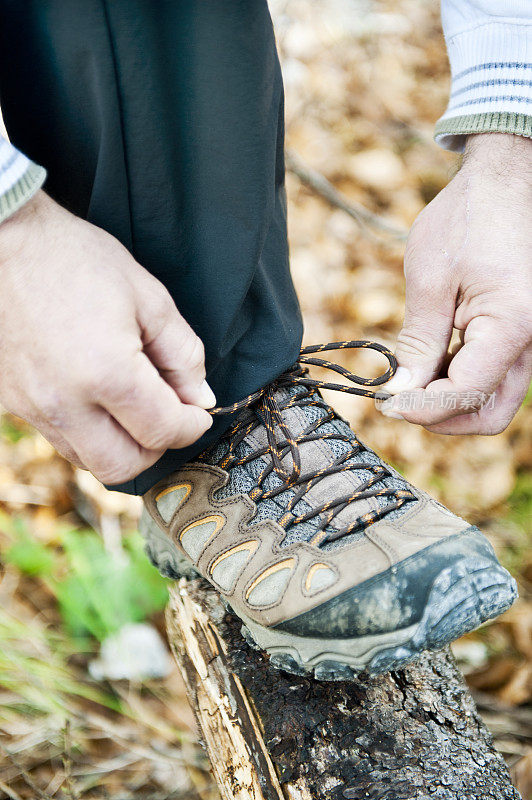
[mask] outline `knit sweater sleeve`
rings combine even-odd
[[[46,176],[46,170],[30,160],[0,135],[0,224],[27,202],[44,183]]]
[[[436,126],[435,139],[443,147],[450,150],[462,151],[467,133],[504,132],[532,137],[532,0],[442,0],[442,22],[450,62],[452,81],[449,105]]]

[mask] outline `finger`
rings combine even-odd
[[[76,452],[84,465],[98,480],[107,485],[121,484],[134,478],[157,461],[163,455],[163,450],[147,450],[141,446],[104,410],[95,406],[80,408],[77,414],[71,416],[60,433]]]
[[[464,337],[465,331],[463,330],[458,331],[459,340],[451,345],[441,365],[440,370],[438,377],[446,377],[450,363],[464,344]]]
[[[155,367],[144,353],[137,353],[132,366],[126,374],[102,381],[98,389],[93,392],[93,400],[110,413],[143,449],[159,451],[174,448],[186,447],[199,439],[212,424],[212,417],[208,412],[197,406],[182,403],[175,392],[161,376]]]
[[[380,411],[387,416],[399,415],[408,421],[429,427],[467,412],[472,413],[480,409],[504,378],[526,345],[522,331],[512,328],[491,317],[477,317],[468,324],[464,338],[464,345],[451,360],[448,369],[448,377],[431,382],[425,389],[399,394],[382,404]]]
[[[453,328],[455,308],[455,296],[449,285],[441,282],[439,276],[444,271],[428,270],[426,264],[411,270],[406,263],[405,270],[407,275],[406,288],[406,306],[403,326],[398,336],[395,352],[399,366],[395,376],[387,383],[386,390],[393,394],[407,390],[426,387],[428,383],[436,377],[446,356]],[[410,260],[418,257],[415,251]]]
[[[139,297],[138,316],[143,338],[144,352],[184,403],[193,404],[205,409],[214,407],[217,403],[214,394],[205,379],[205,357],[203,343],[180,314],[166,289],[157,282],[156,292],[151,285],[150,300],[145,297]]]
[[[495,435],[506,429],[519,409],[527,393],[530,381],[530,373],[531,363],[527,368],[527,363],[532,361],[531,357],[522,356],[511,367],[506,377],[482,408],[476,412],[462,414],[451,419],[428,427],[431,432],[449,435],[475,434],[486,435]]]

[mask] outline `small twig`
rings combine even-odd
[[[64,775],[64,778],[62,790],[65,797],[69,800],[79,800],[80,796],[76,788],[72,772],[72,744],[71,735],[70,722],[67,718],[65,722],[64,732],[64,751],[62,759]]]
[[[532,727],[532,710],[528,707],[511,706],[501,701],[485,692],[473,689],[471,692],[477,706],[481,710],[496,712],[510,716],[524,724]]]
[[[22,800],[21,796],[14,791],[11,787],[1,781],[0,782],[0,789],[9,797],[13,800]]]
[[[53,506],[53,494],[48,487],[35,486],[14,483],[3,487],[0,493],[0,502],[12,504],[21,504],[45,506]]]
[[[399,241],[405,241],[407,237],[407,232],[388,223],[380,217],[367,209],[362,205],[349,200],[332,185],[321,173],[306,165],[298,155],[291,150],[287,150],[285,156],[287,169],[298,177],[300,181],[322,197],[334,207],[341,209],[351,217],[371,238],[380,239],[368,228],[373,228]]]
[[[485,723],[495,739],[498,749],[502,749],[499,742],[510,737],[518,741],[528,743],[532,740],[532,711],[526,707],[522,708],[509,706],[492,697],[485,693],[473,690],[472,694],[476,704],[483,717]]]
[[[20,776],[24,781],[33,791],[40,800],[51,800],[53,799],[38,786],[29,773],[25,770],[14,756],[0,743],[0,749],[19,771]]]
[[[6,784],[0,781],[0,790],[4,792],[12,800],[22,800],[19,794],[18,794],[11,788]]]

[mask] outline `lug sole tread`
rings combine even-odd
[[[506,570],[495,561],[488,558],[464,558],[442,570],[433,582],[422,619],[416,625],[403,629],[405,640],[390,643],[390,639],[401,637],[401,631],[350,640],[311,640],[276,631],[243,618],[242,634],[248,645],[269,655],[272,666],[291,674],[329,681],[354,680],[359,673],[364,672],[374,675],[404,667],[425,651],[438,650],[507,610],[517,597],[517,584]],[[146,551],[151,561],[163,575],[174,579],[203,577],[160,529],[150,525],[148,530],[141,531],[147,540]],[[346,651],[346,643],[350,641],[358,652],[353,655]],[[317,642],[316,653],[309,655],[309,643]],[[364,651],[364,639],[368,646]]]

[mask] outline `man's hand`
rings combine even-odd
[[[31,422],[68,460],[91,471],[102,483],[117,484],[132,478],[155,462],[167,448],[181,448],[194,442],[210,427],[212,420],[206,409],[216,402],[205,380],[203,344],[180,315],[164,286],[140,266],[119,242],[104,231],[70,214],[40,191],[32,200],[0,227],[0,403],[11,412]]]
[[[496,434],[505,429],[517,411],[526,393],[532,371],[532,224],[530,211],[532,196],[532,141],[519,136],[492,133],[469,137],[462,169],[416,219],[408,239],[405,260],[406,288],[406,316],[396,347],[399,370],[385,388],[396,396],[381,405],[384,414],[422,425],[435,432],[447,434]],[[449,357],[448,350],[453,327],[460,331],[462,343]]]

